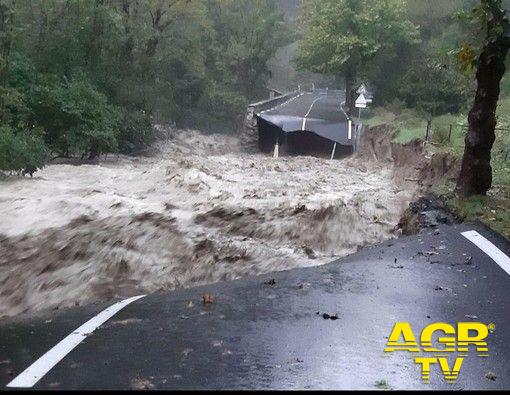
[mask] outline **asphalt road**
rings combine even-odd
[[[510,389],[510,298],[508,290],[510,283],[510,242],[479,224],[464,224],[428,230],[417,236],[406,237],[362,250],[356,254],[320,267],[293,270],[190,289],[149,295],[96,316],[114,302],[4,319],[0,322],[0,386],[29,386],[36,375],[42,375],[32,388],[41,389],[372,389],[381,388],[410,389]],[[407,321],[418,334],[427,325],[434,322],[458,323],[475,321],[496,326],[487,338],[489,357],[479,357],[472,352],[466,357],[456,384],[447,384],[437,366],[432,368],[430,384],[422,384],[419,367],[407,352],[383,353],[388,337],[396,321]],[[203,304],[203,293],[214,295],[213,303]],[[92,323],[76,329],[92,318]],[[337,319],[325,319],[324,313]],[[27,374],[21,373],[32,365]]]
[[[256,115],[266,121],[280,128],[283,132],[288,133],[300,131],[309,131],[343,145],[354,145],[353,128],[345,111],[343,110],[342,105],[345,99],[345,92],[338,90],[315,90],[312,92],[304,92],[292,98],[285,102],[260,112]]]

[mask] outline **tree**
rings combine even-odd
[[[406,0],[407,14],[412,23],[419,26],[420,45],[400,45],[394,53],[378,55],[369,63],[368,78],[376,90],[378,103],[390,102],[397,98],[405,103],[407,107],[416,109],[428,118],[445,113],[455,113],[467,109],[468,101],[474,90],[473,79],[471,73],[462,73],[459,67],[459,62],[456,56],[452,56],[455,51],[466,38],[474,33],[472,27],[466,25],[458,18],[457,13],[472,10],[472,0]]]
[[[134,154],[142,151],[157,137],[153,122],[175,122],[180,126],[190,120],[186,126],[196,127],[197,123],[210,116],[223,123],[226,119],[242,118],[243,108],[248,101],[265,95],[265,87],[270,75],[267,63],[279,46],[285,44],[283,19],[272,0],[54,0],[50,1],[0,0],[0,168],[24,170],[39,167],[46,154],[65,156],[79,155],[94,158],[104,153],[115,151]],[[32,152],[29,156],[19,155],[23,148]]]
[[[416,26],[406,18],[405,0],[305,0],[302,11],[301,19],[305,29],[304,38],[300,44],[296,58],[297,64],[301,68],[320,73],[339,75],[343,75],[345,79],[346,93],[346,103],[350,108],[353,100],[353,86],[357,81],[359,74],[363,74],[364,69],[375,56],[385,51],[389,51],[405,43],[415,43],[418,39],[418,31]]]
[[[61,156],[68,156],[77,154],[94,159],[100,154],[114,151],[118,148],[116,139],[119,128],[119,120],[120,116],[118,108],[109,104],[106,96],[96,90],[86,81],[77,81],[62,83],[53,79],[46,81],[41,81],[31,89],[29,103],[32,112],[33,122],[38,124],[46,130],[45,136],[48,147]]]
[[[8,126],[0,126],[0,170],[21,172],[32,175],[37,169],[43,167],[46,154],[46,149],[42,137],[35,131],[19,131],[16,133]]]
[[[468,116],[469,127],[465,139],[465,147],[461,169],[457,182],[456,191],[463,196],[468,196],[477,194],[485,195],[492,185],[491,151],[495,140],[496,111],[500,90],[500,83],[505,71],[505,61],[510,45],[510,24],[505,12],[501,7],[502,0],[480,0],[480,5],[475,9],[473,14],[479,17],[486,29],[485,34],[486,39],[479,56],[475,62],[472,55],[473,51],[466,46],[461,53],[466,63],[475,63],[477,87],[474,102]]]
[[[470,80],[458,70],[455,64],[447,59],[442,59],[433,52],[420,51],[416,54],[421,54],[420,58],[413,58],[408,61],[407,70],[403,72],[401,83],[398,86],[398,94],[405,102],[408,107],[415,109],[424,114],[428,118],[442,114],[449,113],[456,113],[465,108],[468,95],[471,87]]]
[[[210,52],[210,61],[212,68],[216,70],[219,79],[223,79],[231,88],[249,99],[262,98],[265,94],[266,83],[270,76],[268,62],[275,54],[278,48],[290,43],[290,35],[285,26],[283,16],[278,10],[274,1],[268,0],[219,0],[208,2],[208,11],[216,33],[216,45]],[[218,65],[223,69],[217,69]]]

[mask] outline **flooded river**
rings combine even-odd
[[[393,181],[391,165],[365,162],[360,159],[329,160],[310,157],[281,157],[277,159],[261,154],[244,153],[237,138],[221,135],[203,135],[195,131],[173,131],[170,139],[160,144],[158,153],[150,157],[112,156],[96,165],[51,165],[36,173],[34,178],[11,178],[0,182],[0,315],[12,315],[40,309],[70,306],[153,291],[174,289],[292,268],[319,265],[354,252],[360,247],[397,236],[393,230],[412,197],[412,191],[400,189]]]

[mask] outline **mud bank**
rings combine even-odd
[[[422,140],[417,139],[405,144],[393,143],[393,130],[388,125],[382,125],[366,130],[361,141],[358,158],[368,162],[376,162],[394,167],[393,179],[397,184],[409,188],[418,187],[419,192],[426,193],[428,189],[438,181],[455,180],[460,170],[460,159],[446,152],[436,152],[423,144]]]
[[[297,267],[319,265],[349,254],[364,246],[398,236],[394,229],[416,192],[414,183],[401,183],[395,178],[393,164],[380,158],[368,161],[363,150],[360,157],[334,161],[310,157],[282,157],[275,159],[262,154],[245,152],[236,138],[219,135],[203,135],[195,131],[170,131],[168,140],[158,146],[158,153],[152,157],[138,158],[111,156],[97,164],[76,166],[61,164],[48,166],[31,179],[11,178],[0,182],[0,315],[12,315],[45,308],[56,308],[148,292],[191,286]]]

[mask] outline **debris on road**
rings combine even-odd
[[[331,315],[327,313],[324,313],[321,315],[323,319],[327,319],[334,320],[340,319],[339,318],[337,314]],[[320,315],[320,312],[315,313],[318,315]]]
[[[495,381],[497,377],[498,376],[494,373],[490,371],[488,372],[487,372],[485,376],[488,380]]]
[[[133,380],[131,384],[131,388],[134,390],[150,390],[154,389],[154,385],[151,381],[146,379],[137,378]]]
[[[212,294],[205,293],[202,298],[203,298],[203,303],[206,304],[212,304],[214,302],[215,298]]]
[[[448,207],[445,198],[437,196],[433,194],[428,194],[411,203],[408,208],[404,213],[398,225],[398,228],[402,229],[402,233],[406,235],[417,234],[423,229],[430,228],[434,229],[441,224],[453,224],[461,222],[460,218],[456,213],[452,213]]]
[[[386,380],[380,380],[375,382],[375,387],[379,389],[388,389],[390,388]]]

